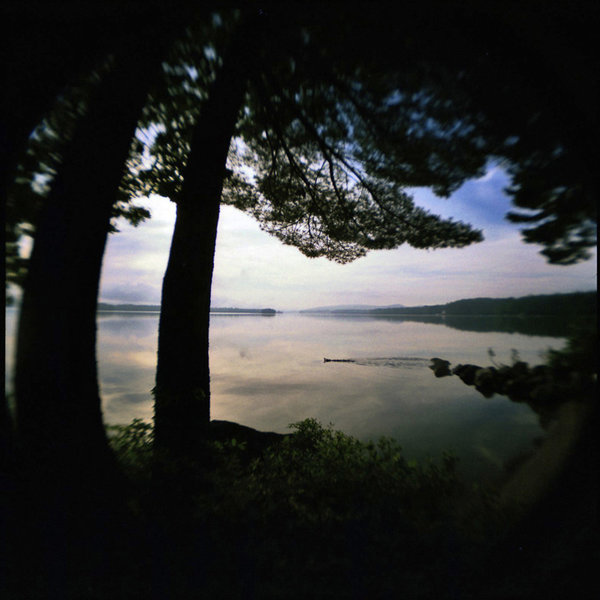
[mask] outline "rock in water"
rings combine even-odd
[[[432,364],[428,366],[434,373],[435,377],[443,377],[452,375],[450,368],[450,362],[446,360],[437,358],[430,359]]]
[[[452,371],[453,374],[458,376],[465,384],[470,386],[475,384],[475,378],[477,371],[481,369],[482,367],[476,365],[468,364],[458,364]]]

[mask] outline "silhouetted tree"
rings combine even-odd
[[[599,7],[586,2],[566,3],[555,1],[546,3],[528,2],[512,10],[500,3],[485,8],[489,18],[497,21],[497,26],[485,28],[488,38],[485,42],[486,59],[470,85],[474,100],[486,114],[495,131],[493,135],[500,142],[497,154],[503,161],[511,178],[508,192],[518,210],[508,213],[509,220],[527,225],[523,230],[524,242],[542,245],[542,253],[550,264],[567,265],[589,259],[597,238],[597,208],[600,183],[596,166],[599,158],[597,145],[599,92],[597,54],[594,49],[596,32],[600,23]]]
[[[131,4],[127,10],[97,2],[86,11],[65,15],[67,24],[82,28],[67,39],[76,40],[70,52],[96,51],[90,59],[78,61],[65,56],[66,67],[55,66],[56,78],[35,105],[48,109],[46,117],[34,130],[23,153],[14,148],[16,171],[6,206],[7,280],[25,285],[18,329],[15,391],[20,443],[36,464],[38,456],[43,458],[42,464],[67,471],[69,461],[82,463],[105,454],[107,449],[100,411],[95,356],[95,315],[101,263],[107,232],[114,230],[113,217],[124,216],[136,224],[150,213],[128,203],[127,182],[122,180],[130,150],[139,118],[168,47],[193,15],[203,14],[184,0],[173,3]],[[31,258],[28,262],[18,255],[18,244],[23,234],[35,236]],[[43,41],[54,40],[51,35],[34,45],[30,57],[25,46],[20,65],[34,63]],[[51,62],[57,61],[65,47],[48,45]],[[48,16],[48,27],[58,15],[51,9],[32,19],[36,23]],[[79,66],[92,64],[96,58],[95,66],[80,78]],[[19,84],[18,64],[13,67],[15,83]],[[98,41],[98,23],[107,27]],[[68,85],[62,86],[63,78],[70,78]],[[27,109],[30,118],[38,112]],[[60,454],[67,462],[61,466]],[[86,31],[92,39],[86,43]]]
[[[55,5],[7,0],[1,7],[3,30],[0,58],[3,66],[2,81],[3,90],[0,96],[0,198],[5,225],[6,279],[22,284],[27,262],[19,256],[18,243],[21,234],[14,220],[26,215],[29,221],[34,217],[28,203],[17,203],[16,213],[7,196],[8,189],[18,177],[17,167],[28,144],[29,136],[52,106],[58,96],[64,93],[70,83],[99,66],[123,31],[131,29],[131,21],[105,2],[95,1],[86,4],[86,10],[57,10]],[[0,401],[0,439],[7,440],[12,439],[12,424],[4,396]],[[6,455],[15,454],[10,449]]]
[[[360,55],[340,54],[327,58],[326,25],[272,12],[243,18],[216,73],[194,128],[182,174],[169,169],[149,171],[147,182],[154,176],[156,189],[169,183],[177,208],[177,220],[163,290],[155,400],[155,437],[160,446],[191,448],[209,421],[208,331],[212,269],[219,207],[225,182],[224,199],[256,216],[264,228],[308,255],[348,262],[374,248],[392,248],[405,242],[417,247],[462,246],[481,239],[480,233],[463,224],[440,219],[415,206],[403,189],[404,185],[429,185],[445,196],[467,178],[483,173],[486,155],[479,153],[479,141],[470,132],[469,112],[458,114],[449,97],[464,106],[465,100],[443,70],[436,73],[441,81],[418,69],[391,69],[377,58],[380,47]],[[229,179],[225,184],[227,154],[233,138],[236,150]],[[344,22],[349,32],[359,21]],[[169,137],[159,134],[162,145]],[[170,137],[169,147],[179,147]]]
[[[27,145],[28,137],[51,108],[56,98],[78,78],[86,75],[102,61],[125,32],[129,32],[136,21],[138,26],[143,26],[141,15],[125,14],[116,3],[92,0],[86,4],[85,10],[64,7],[58,10],[56,4],[21,2],[17,0],[8,0],[2,4],[3,42],[1,50],[3,66],[3,93],[1,98],[0,123],[0,193],[3,200],[14,177],[17,164]]]
[[[402,31],[398,36],[397,12],[382,10],[339,13],[325,8],[309,12],[270,10],[231,33],[231,46],[216,74],[191,135],[189,122],[174,121],[168,110],[154,148],[160,166],[145,178],[150,191],[162,191],[178,203],[178,216],[163,291],[156,389],[156,437],[158,444],[190,446],[209,418],[208,317],[218,206],[221,199],[253,214],[265,229],[310,256],[325,256],[344,263],[374,248],[392,248],[405,242],[417,247],[461,246],[479,239],[479,234],[458,223],[445,222],[413,206],[405,186],[431,186],[439,195],[448,195],[466,179],[480,174],[489,156],[507,160],[513,176],[512,192],[518,205],[533,194],[553,194],[557,181],[539,182],[535,175],[523,177],[535,156],[546,155],[546,168],[557,168],[556,142],[565,128],[554,128],[537,145],[528,110],[543,97],[539,88],[524,79],[540,65],[519,65],[518,52],[510,47],[514,36],[503,42],[507,23],[494,32],[497,11],[469,18],[466,12],[434,3],[417,9],[402,7]],[[558,253],[550,248],[545,252],[551,261],[567,263],[585,258],[591,239],[589,198],[576,186],[586,178],[585,169],[559,170],[566,187],[587,207],[569,221],[551,206],[544,216],[555,217],[554,235],[536,240],[563,248]],[[556,112],[540,103],[539,120],[549,131]],[[434,29],[425,21],[428,8],[438,11],[444,26]],[[527,82],[527,102],[517,107],[512,96]],[[226,148],[233,139],[227,180]],[[466,37],[474,26],[480,28],[473,40]],[[489,58],[490,48],[505,59]],[[165,155],[180,166],[170,169]],[[221,12],[221,20],[236,21]]]
[[[127,36],[111,49],[112,53],[86,98],[75,104],[78,113],[67,136],[68,142],[62,150],[47,196],[36,209],[35,236],[24,285],[19,317],[15,374],[15,401],[18,445],[28,489],[25,496],[31,503],[33,525],[42,537],[49,536],[60,546],[69,546],[76,536],[78,520],[100,521],[103,502],[113,494],[116,471],[108,445],[101,413],[95,350],[96,336],[96,309],[102,257],[126,161],[140,114],[177,20],[167,24],[155,14],[156,20],[139,24],[145,26]],[[38,557],[42,564],[50,557]]]
[[[4,70],[0,135],[0,188],[5,226],[5,280],[20,286],[24,284],[29,261],[21,255],[20,246],[25,235],[33,236],[37,226],[48,227],[49,221],[37,223],[41,207],[65,158],[65,149],[73,139],[75,128],[80,126],[79,137],[75,136],[74,145],[80,144],[77,151],[70,150],[70,157],[77,156],[85,168],[80,175],[81,189],[70,188],[81,207],[82,223],[94,212],[86,213],[87,174],[95,173],[93,163],[111,144],[94,150],[92,141],[82,139],[82,133],[87,126],[89,133],[109,127],[114,113],[114,127],[120,128],[119,113],[124,95],[117,90],[119,84],[113,75],[107,75],[131,48],[123,46],[124,40],[138,40],[143,46],[135,49],[138,58],[144,53],[155,63],[154,48],[162,48],[164,36],[170,35],[166,24],[174,20],[162,18],[177,8],[185,7],[186,1],[169,4],[167,14],[163,3],[159,0],[151,5],[130,3],[126,8],[116,3],[93,1],[82,7],[58,7],[54,5],[7,2],[2,7],[4,30],[2,49]],[[146,216],[148,212],[117,201],[112,208],[113,216],[125,216],[135,223]],[[12,438],[12,425],[7,405],[3,397],[0,412],[2,439]],[[46,339],[45,359],[40,352],[38,358],[48,361],[54,354],[54,347],[62,349],[62,338]],[[97,90],[105,84],[112,87],[113,99],[106,95],[104,113],[96,112],[103,92]],[[109,178],[121,177],[124,165],[108,159],[98,162],[98,170],[111,163],[116,170]],[[120,78],[134,88],[138,73],[131,60],[132,78]],[[114,140],[128,136],[130,131],[114,131]],[[137,80],[142,86],[147,73],[141,68]],[[71,239],[71,253],[76,257],[80,251]],[[88,110],[92,96],[94,101],[86,122],[81,118]],[[57,248],[62,240],[57,239],[48,250],[51,254]],[[161,22],[163,36],[156,34],[155,24]],[[102,122],[90,126],[93,118],[102,118]],[[58,232],[41,233],[50,237]],[[106,141],[111,134],[103,132]],[[54,289],[52,295],[61,294]]]

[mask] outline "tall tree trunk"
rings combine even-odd
[[[135,129],[152,80],[157,75],[164,41],[147,39],[144,35],[132,35],[116,57],[114,67],[102,82],[77,126],[51,190],[39,217],[22,300],[18,329],[15,380],[17,438],[22,458],[22,478],[18,540],[22,545],[21,560],[44,586],[65,585],[69,578],[68,572],[85,553],[78,550],[82,544],[98,544],[90,551],[104,562],[109,556],[100,550],[114,513],[117,469],[106,438],[102,417],[96,366],[96,312],[101,266],[112,210]]]
[[[250,57],[255,55],[251,46],[259,29],[258,20],[250,19],[240,28],[209,92],[209,96],[194,130],[189,159],[184,174],[184,182],[177,203],[177,215],[168,264],[163,283],[158,345],[158,358],[155,390],[155,441],[158,448],[182,455],[192,454],[204,437],[210,418],[209,337],[209,316],[214,256],[221,196],[226,170],[227,155],[243,100],[250,68]]]
[[[97,300],[102,260],[114,201],[139,116],[147,95],[150,79],[157,70],[157,61],[130,47],[120,58],[91,101],[87,114],[81,119],[39,218],[21,306],[17,343],[15,382],[17,419],[19,439],[26,451],[52,470],[101,458],[106,452],[106,439],[101,417],[95,354]]]
[[[4,210],[10,186],[15,178],[18,163],[26,150],[29,136],[52,106],[58,94],[62,93],[69,82],[74,83],[79,76],[90,71],[107,53],[108,40],[106,34],[116,23],[111,20],[107,23],[106,14],[91,7],[88,15],[70,13],[62,9],[36,10],[24,3],[11,3],[3,13],[4,24],[3,49],[4,68],[3,91],[0,97],[0,205]],[[14,426],[6,399],[2,397],[0,401],[0,466],[14,454]],[[119,27],[127,27],[124,23],[119,23]],[[6,306],[6,290],[4,296]]]

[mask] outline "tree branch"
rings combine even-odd
[[[345,157],[323,139],[309,119],[307,119],[302,110],[286,95],[287,100],[289,101],[295,113],[308,132],[312,134],[316,142],[320,148],[324,156],[331,158],[335,158],[351,172],[356,177],[358,181],[370,195],[372,199],[383,211],[399,220],[406,226],[414,230],[416,229],[412,224],[403,217],[390,209],[381,201],[375,191],[358,170],[347,161]]]

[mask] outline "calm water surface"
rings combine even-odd
[[[444,450],[453,449],[460,458],[465,473],[478,476],[494,475],[511,456],[530,447],[534,438],[542,433],[534,413],[526,406],[513,403],[503,397],[485,398],[455,377],[436,379],[428,367],[430,357],[441,357],[456,363],[490,364],[487,348],[493,348],[497,362],[510,362],[511,350],[517,350],[523,360],[538,364],[545,349],[562,347],[564,339],[556,337],[460,330],[436,323],[362,317],[336,317],[288,313],[269,317],[250,315],[211,315],[211,346],[212,418],[232,420],[263,430],[286,432],[290,423],[312,416],[362,439],[375,439],[383,435],[398,438],[408,457],[438,456]],[[155,375],[158,314],[106,313],[98,314],[98,359],[104,416],[107,423],[126,423],[135,418],[152,419],[152,388]],[[7,378],[12,367],[12,349],[14,342],[15,312],[7,311]],[[322,358],[355,359],[354,363],[324,363]]]

